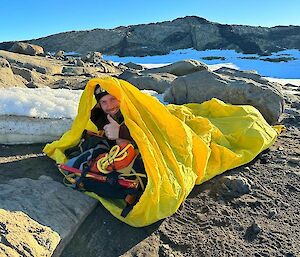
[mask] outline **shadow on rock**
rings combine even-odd
[[[0,145],[1,152],[0,159],[0,183],[5,183],[11,179],[24,178],[38,179],[40,176],[45,175],[51,177],[53,180],[61,182],[62,181],[62,177],[57,168],[54,161],[45,156],[42,151],[44,144],[37,144],[35,145]]]
[[[103,256],[107,257],[118,256],[124,254],[156,231],[161,223],[161,221],[146,227],[140,228],[134,228],[113,217],[100,203],[95,210],[88,217],[76,233],[72,240],[62,253],[61,257],[66,257],[70,256],[77,257],[85,256],[86,257]]]

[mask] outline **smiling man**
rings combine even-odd
[[[98,84],[95,89],[94,93],[97,103],[94,107],[91,112],[91,121],[97,126],[98,130],[104,130],[106,137],[110,140],[116,140],[117,144],[125,140],[132,141],[134,140],[131,137],[128,129],[124,123],[124,119],[122,114],[120,110],[120,104],[118,100],[114,96],[109,94],[106,90],[103,90]]]

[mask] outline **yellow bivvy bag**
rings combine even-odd
[[[106,199],[102,198],[93,193],[87,193],[91,196],[99,200],[114,216],[132,226],[139,227],[148,225],[175,213],[179,207],[194,187],[229,169],[231,169],[249,162],[262,151],[268,148],[275,140],[280,131],[280,127],[270,127],[256,108],[247,105],[237,106],[226,104],[216,98],[201,104],[193,103],[182,105],[164,105],[155,98],[142,92],[128,82],[111,77],[91,79],[87,84],[82,94],[78,109],[78,113],[72,125],[71,129],[64,134],[61,139],[45,146],[44,152],[50,157],[60,164],[68,161],[63,151],[79,143],[82,132],[86,129],[97,132],[97,128],[90,120],[90,111],[96,103],[94,96],[94,89],[97,84],[114,96],[120,101],[120,109],[124,117],[124,121],[137,145],[143,160],[148,179],[146,188],[139,201],[125,218],[120,216],[125,204],[124,200]]]

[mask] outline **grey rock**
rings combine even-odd
[[[62,59],[64,59],[64,51],[62,50],[60,50],[56,52],[54,56],[57,58]]]
[[[80,59],[76,59],[75,61],[75,65],[80,67],[84,67],[85,66],[83,61]]]
[[[0,204],[1,208],[10,211],[20,211],[27,215],[32,219],[58,233],[61,239],[60,243],[56,249],[56,253],[60,253],[72,237],[80,225],[87,216],[94,208],[96,205],[97,201],[87,196],[82,193],[66,187],[60,183],[42,178],[38,180],[34,180],[27,178],[22,178],[18,179],[14,179],[5,184],[0,184]]]
[[[171,103],[179,104],[190,103],[190,102],[201,103],[212,98],[217,98],[227,103],[245,105],[251,105],[257,108],[268,122],[272,124],[277,122],[284,109],[284,100],[281,91],[272,83],[259,78],[254,74],[249,75],[247,73],[243,76],[236,74],[236,73],[232,76],[228,74],[220,74],[210,71],[204,70],[180,77],[179,77],[172,82],[170,89],[166,92],[164,100]]]
[[[270,210],[268,214],[268,218],[273,218],[278,214],[276,209],[272,209],[274,210]]]
[[[169,73],[177,76],[181,76],[185,75],[199,71],[206,70],[208,69],[208,66],[205,64],[199,61],[195,60],[182,60],[184,61],[179,61],[163,67],[149,69],[144,72],[151,73]]]
[[[82,57],[82,61],[85,62],[96,63],[101,61],[102,59],[102,54],[99,52],[90,52],[88,53]]]
[[[223,176],[217,183],[214,187],[217,193],[222,196],[225,197],[233,198],[243,196],[241,195],[247,194],[251,192],[251,187],[247,179],[239,176]]]
[[[6,59],[2,58],[0,58],[0,68],[11,68],[10,64]]]
[[[174,75],[166,73],[146,73],[132,72],[128,70],[120,74],[119,78],[123,79],[131,83],[137,87],[137,88],[142,89],[154,90],[159,93],[161,93],[165,92],[167,88],[171,87],[171,82],[178,78]]]
[[[252,241],[256,239],[259,233],[261,233],[262,229],[257,223],[253,222],[247,229],[245,233],[245,239],[249,241]]]
[[[39,56],[31,56],[15,53],[13,53],[5,51],[0,50],[0,58],[5,58],[9,63],[22,68],[26,68],[30,70],[34,70],[40,73],[45,74],[52,75],[61,73],[63,66],[63,62],[58,60],[54,60],[47,58]]]
[[[11,67],[14,74],[19,75],[25,79],[30,82],[31,80],[32,82],[32,70],[25,68],[21,68],[13,65],[12,67]]]
[[[131,69],[138,70],[144,70],[144,67],[142,65],[136,64],[132,62],[129,62],[123,65]]]

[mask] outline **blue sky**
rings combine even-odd
[[[113,28],[115,27],[170,20],[189,15],[194,15],[202,17],[210,21],[226,24],[238,24],[259,26],[294,25],[300,25],[299,11],[300,9],[300,0],[200,0],[116,0],[85,0],[81,1],[73,0],[0,0],[0,42],[7,41],[29,39],[37,38],[61,32],[76,30],[87,30],[97,28]]]

